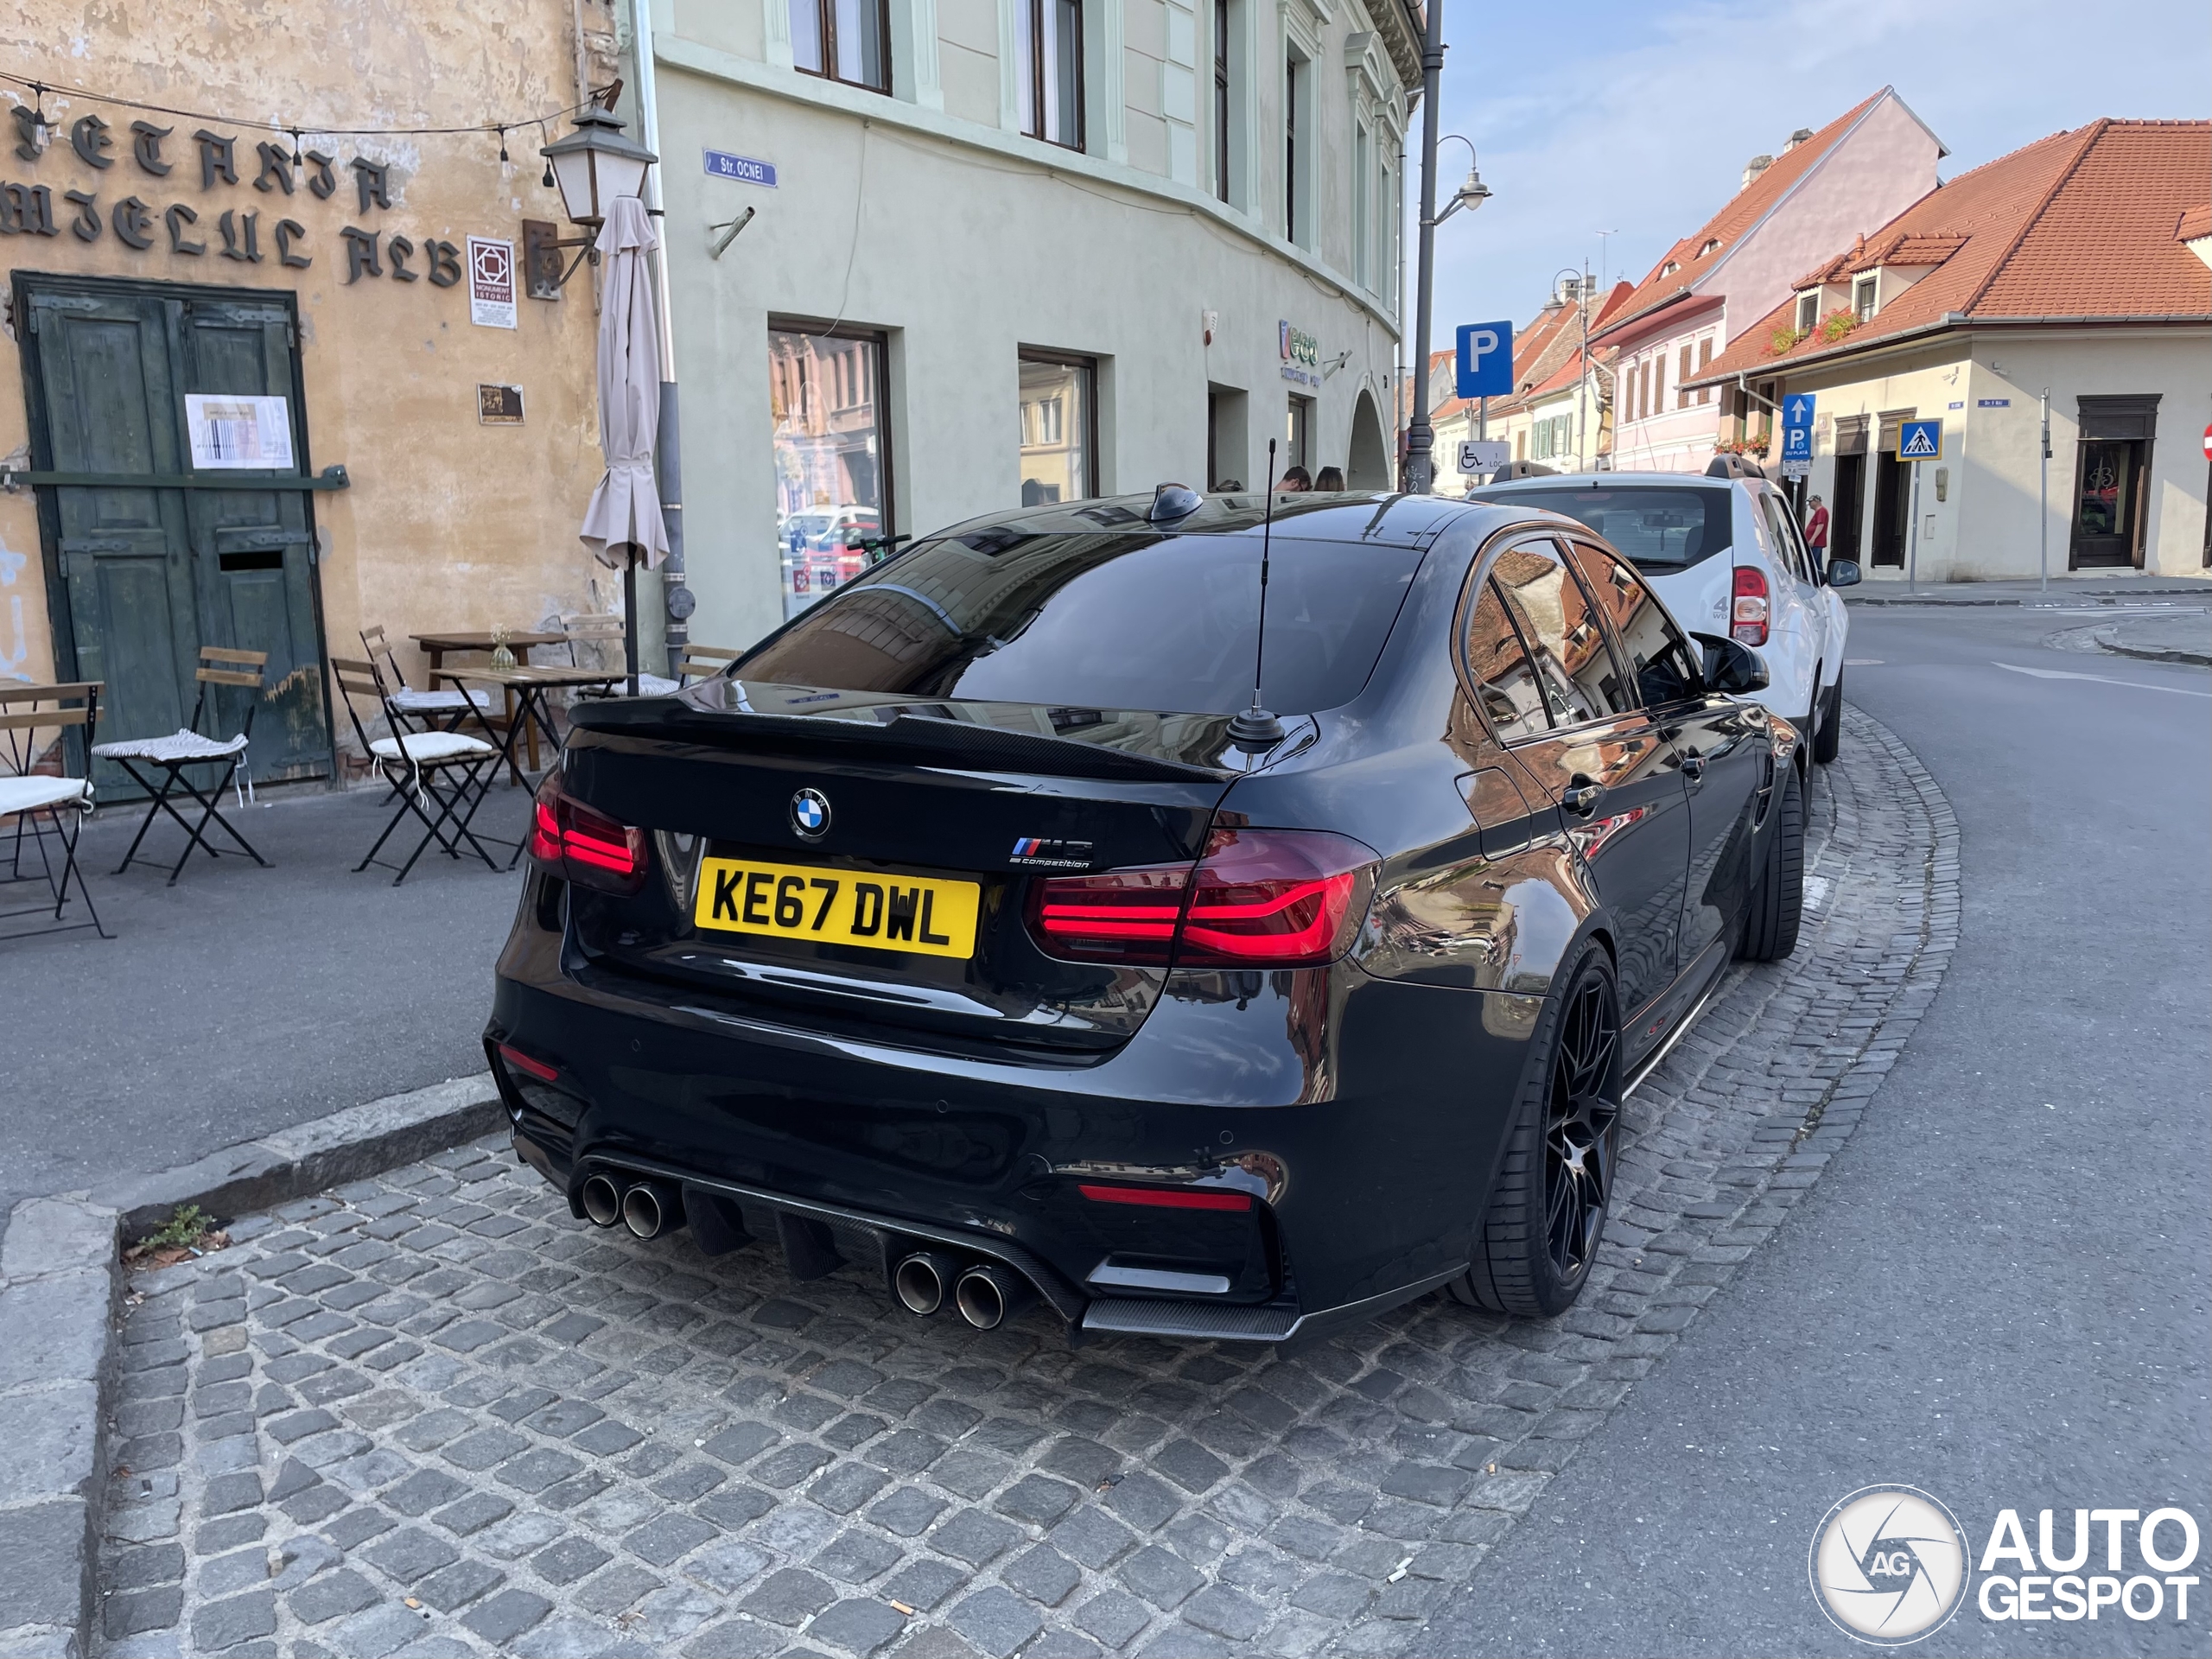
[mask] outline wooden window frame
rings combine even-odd
[[[1087,130],[1086,87],[1088,67],[1085,50],[1084,0],[1020,0],[1021,11],[1016,25],[1027,33],[1029,60],[1029,118],[1021,124],[1024,135],[1041,142],[1079,152],[1085,151]],[[1047,9],[1067,4],[1074,13],[1071,37],[1074,56],[1072,138],[1062,139],[1045,131],[1047,102],[1045,93],[1052,67],[1046,59],[1045,21]]]
[[[802,74],[887,95],[893,92],[890,0],[872,0],[876,10],[880,33],[882,85],[838,73],[840,57],[837,43],[836,0],[785,0],[793,9],[810,3],[816,11],[824,66],[817,69],[794,61],[794,68]],[[858,0],[861,4],[871,3],[871,0]]]

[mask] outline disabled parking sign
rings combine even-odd
[[[1942,421],[1938,419],[1904,422],[1900,426],[1898,456],[1903,461],[1918,461],[1941,459],[1942,451]]]

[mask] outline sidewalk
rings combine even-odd
[[[0,1217],[22,1197],[88,1187],[175,1164],[338,1109],[483,1070],[480,1031],[490,1005],[493,965],[510,921],[521,877],[429,855],[396,890],[387,871],[352,872],[388,817],[381,790],[266,791],[262,804],[225,811],[273,867],[195,854],[175,887],[164,887],[168,861],[112,874],[144,810],[127,802],[105,807],[83,832],[82,868],[111,941],[87,931],[0,944],[0,1003],[9,1009],[8,1096],[18,1109],[0,1116]],[[495,786],[475,821],[480,830],[512,841],[525,821],[526,793]],[[147,836],[153,857],[173,861],[183,832],[165,823]]]
[[[2212,575],[2182,575],[2116,571],[2090,575],[2052,575],[2046,591],[2036,579],[1961,582],[1921,582],[1910,592],[1905,582],[1894,577],[1873,578],[1843,594],[1847,606],[1918,605],[2018,606],[2135,603],[2185,600],[2212,601]]]

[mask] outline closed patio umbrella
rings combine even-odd
[[[591,494],[580,537],[601,563],[625,571],[626,664],[631,696],[638,692],[639,654],[635,572],[640,556],[648,569],[657,567],[670,547],[656,486],[654,459],[660,398],[660,336],[646,253],[659,245],[643,203],[635,195],[613,199],[594,246],[602,257],[603,294],[596,352],[600,432],[607,470]]]

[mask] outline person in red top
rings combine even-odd
[[[1815,495],[1809,498],[1808,511],[1803,527],[1804,541],[1825,566],[1829,526],[1829,514],[1820,496]]]

